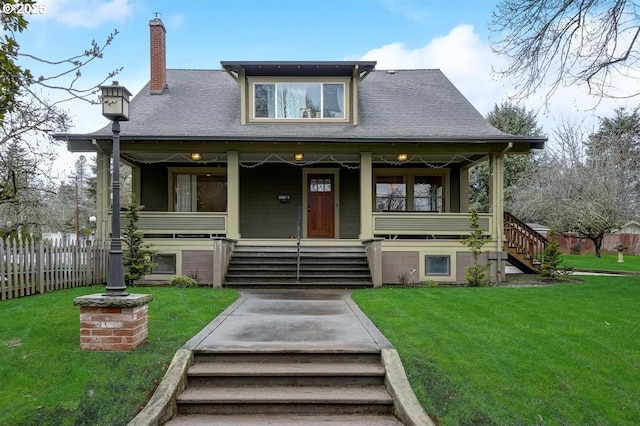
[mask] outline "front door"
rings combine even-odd
[[[335,225],[334,210],[334,197],[335,187],[333,174],[307,174],[307,238],[334,238],[335,234],[334,229]]]

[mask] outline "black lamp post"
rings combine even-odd
[[[124,271],[122,259],[122,245],[120,231],[120,176],[119,169],[120,147],[120,121],[129,121],[129,98],[132,94],[124,87],[119,85],[116,80],[109,86],[100,86],[102,94],[102,115],[112,121],[113,142],[112,153],[112,233],[109,256],[109,272],[105,296],[128,296],[124,279]]]

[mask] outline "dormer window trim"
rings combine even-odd
[[[351,121],[352,100],[351,91],[352,80],[348,77],[292,77],[282,76],[274,77],[256,76],[247,78],[249,89],[248,104],[249,122],[256,123],[347,123]],[[289,99],[288,105],[282,104]],[[261,98],[257,102],[256,95]]]

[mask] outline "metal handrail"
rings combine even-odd
[[[302,210],[302,206],[299,206],[298,212],[297,231],[297,261],[296,278],[296,282],[300,283],[300,256],[301,236],[301,232]]]

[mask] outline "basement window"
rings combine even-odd
[[[152,274],[176,274],[176,253],[157,253],[152,256],[152,261],[157,265],[152,269]]]
[[[450,255],[425,255],[425,275],[430,276],[451,276],[450,267]]]

